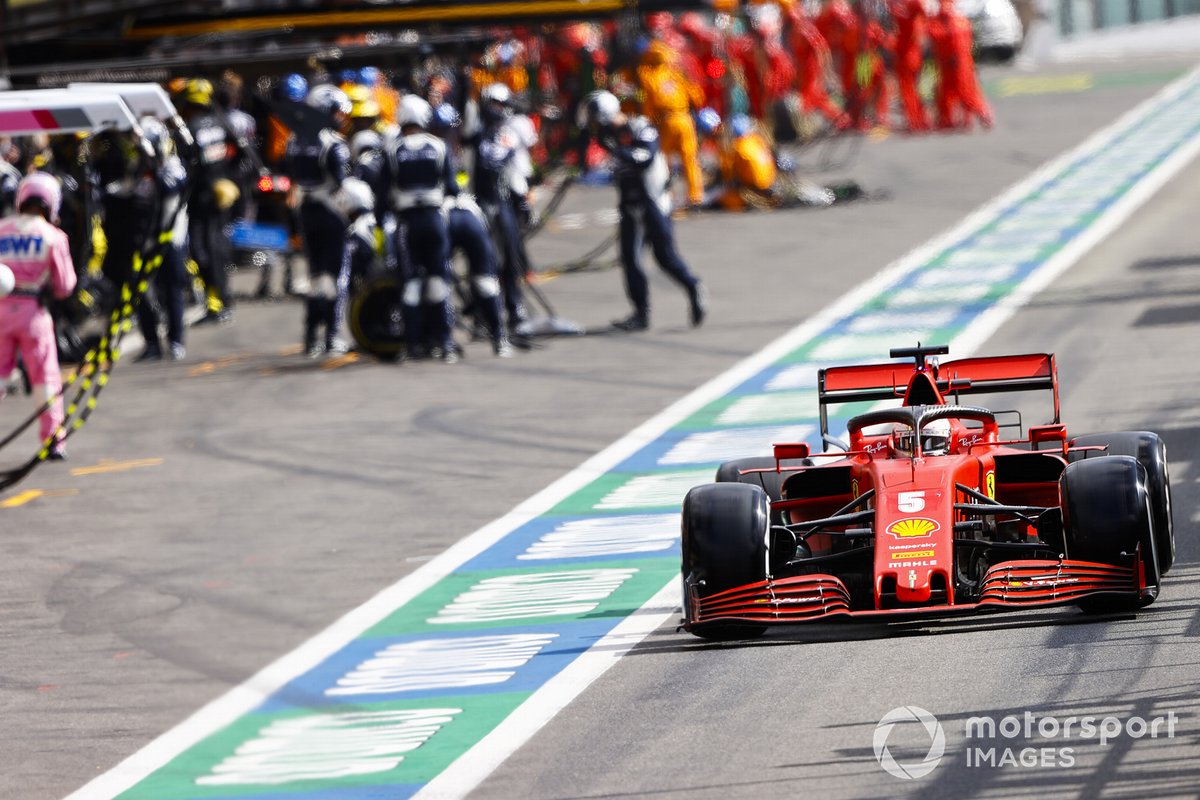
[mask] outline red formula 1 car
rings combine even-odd
[[[760,635],[770,625],[845,618],[893,619],[1074,604],[1089,612],[1137,608],[1153,602],[1175,553],[1165,444],[1154,432],[1123,432],[1070,438],[1060,419],[1056,368],[1053,354],[966,358],[939,364],[935,356],[949,352],[947,346],[892,349],[891,356],[915,361],[826,368],[817,372],[822,441],[842,449],[814,454],[806,443],[776,444],[773,457],[743,459],[721,465],[714,483],[692,488],[683,505],[684,629],[707,639]],[[1008,412],[959,403],[963,396],[1044,389],[1053,395],[1051,423],[1032,426],[1017,440],[1005,440],[1000,430],[1021,425],[997,422]],[[901,399],[901,406],[868,410],[847,420],[848,444],[829,435],[829,406]]]

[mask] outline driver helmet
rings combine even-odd
[[[926,424],[921,431],[921,453],[926,456],[946,455],[949,451],[951,428],[949,420],[945,419],[938,419]],[[909,426],[899,422],[893,429],[893,440],[895,450],[899,453],[910,456],[914,454],[914,430]]]

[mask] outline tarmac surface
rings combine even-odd
[[[302,311],[296,303],[242,304],[233,326],[193,328],[185,362],[120,365],[91,423],[71,443],[71,461],[42,468],[0,502],[5,557],[0,565],[0,737],[0,797],[50,798],[77,788],[465,535],[503,513],[673,401],[759,348],[1150,95],[1189,64],[1157,61],[988,71],[998,123],[992,132],[931,137],[873,136],[839,145],[821,179],[852,179],[886,198],[826,209],[682,219],[676,229],[684,255],[711,290],[710,318],[700,330],[687,327],[685,296],[648,263],[654,308],[650,332],[610,335],[607,324],[627,313],[619,271],[600,268],[567,273],[539,284],[557,313],[594,333],[552,340],[511,360],[494,359],[485,343],[471,344],[462,363],[381,364],[364,357],[311,362],[298,355]],[[1200,237],[1195,225],[1200,168],[1193,163],[1123,227],[1003,328],[981,351],[1057,351],[1065,419],[1072,431],[1151,428],[1162,432],[1170,447],[1180,553],[1159,605],[1137,619],[1085,620],[1073,611],[1035,613],[977,623],[913,626],[899,635],[873,628],[770,637],[750,647],[711,647],[664,627],[588,690],[481,786],[480,797],[781,796],[815,790],[834,797],[905,793],[871,758],[871,730],[886,709],[913,702],[949,720],[1018,709],[1057,714],[1136,709],[1192,717],[1177,739],[1082,754],[1075,769],[1018,772],[942,767],[944,780],[912,789],[923,796],[1047,794],[1195,796],[1197,739],[1195,664],[1200,662],[1198,595],[1197,480],[1189,460],[1200,442],[1197,417]],[[540,234],[533,255],[542,270],[570,261],[610,235],[611,188],[577,188],[561,211],[582,223]],[[17,419],[25,404],[0,405],[0,423]],[[814,150],[799,154],[810,167],[822,155]]]

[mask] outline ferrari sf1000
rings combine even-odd
[[[818,370],[819,421],[826,452],[814,453],[806,443],[776,443],[773,455],[723,463],[714,483],[694,487],[684,499],[682,525],[683,628],[703,638],[759,636],[768,626],[825,619],[918,617],[1073,604],[1089,612],[1140,608],[1154,601],[1175,554],[1166,449],[1157,433],[1123,432],[1070,437],[1060,419],[1057,373],[1053,354],[966,358],[938,364],[947,346],[892,349],[891,357],[913,361],[833,367]],[[1010,413],[962,403],[963,396],[1034,390],[1051,393],[1053,419],[1006,441],[1001,430],[1022,425],[997,421]],[[870,410],[847,419],[848,443],[829,435],[829,406],[858,402]],[[897,406],[869,409],[889,400]]]

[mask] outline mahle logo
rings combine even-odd
[[[885,714],[876,727],[873,738],[874,753],[881,767],[887,772],[895,777],[907,780],[920,778],[930,773],[940,762],[945,750],[945,734],[940,722],[927,710],[914,706],[905,706],[893,709]],[[923,759],[914,763],[900,763],[892,755],[888,747],[887,742],[893,728],[899,724],[913,722],[920,723],[930,738],[930,745],[927,753]]]

